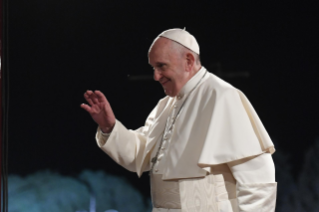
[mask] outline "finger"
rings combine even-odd
[[[83,103],[79,106],[91,114],[92,110],[92,108],[86,104]]]
[[[97,99],[95,96],[94,92],[91,91],[87,91],[84,95],[85,98],[91,105],[99,103],[95,100]]]
[[[84,93],[84,97],[88,103],[89,103],[92,107],[94,104],[89,94],[88,93]]]
[[[91,90],[87,90],[84,94],[84,96],[86,99],[90,97],[90,96],[93,92]]]
[[[93,93],[93,91],[92,90],[88,90],[85,92],[89,95]]]
[[[97,90],[93,92],[96,94],[96,95],[99,101],[99,102],[103,102],[107,101],[107,100],[105,96],[101,91]]]
[[[92,93],[90,96],[91,100],[96,104],[98,104],[99,103],[97,95],[93,92]]]

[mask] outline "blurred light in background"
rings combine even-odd
[[[116,212],[114,211],[123,212],[151,211],[151,201],[145,202],[143,196],[136,190],[123,178],[107,174],[102,171],[96,172],[85,170],[77,177],[64,176],[50,171],[41,171],[26,177],[22,177],[14,175],[9,175],[9,212],[82,212],[86,211],[93,212]],[[94,192],[95,198],[92,203],[90,189]],[[95,206],[90,208],[90,199],[92,204]]]
[[[48,170],[35,173],[26,177],[22,177],[14,175],[9,175],[9,212],[110,212],[150,212],[152,209],[150,200],[146,201],[139,191],[132,187],[125,178],[109,175],[102,171],[96,171],[96,172],[85,170],[76,177],[64,176]],[[319,138],[317,138],[313,146],[305,153],[305,158],[301,157],[300,160],[304,161],[302,169],[298,173],[297,177],[293,178],[292,169],[293,165],[290,155],[281,150],[280,142],[275,141],[276,151],[273,156],[276,169],[276,180],[278,184],[276,212],[286,212],[290,211],[299,212],[319,212],[319,206]]]

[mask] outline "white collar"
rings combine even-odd
[[[181,99],[192,90],[203,76],[207,70],[202,66],[198,72],[190,79],[186,82],[186,83],[182,88],[176,97],[178,98],[176,99]]]

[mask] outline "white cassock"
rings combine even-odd
[[[144,126],[136,130],[128,130],[117,120],[113,130],[110,135],[105,135],[98,128],[96,139],[99,147],[121,166],[141,176],[142,172],[151,170],[151,157],[158,156],[151,174],[152,190],[153,212],[271,212],[275,210],[277,184],[275,180],[274,164],[271,155],[275,150],[272,142],[253,108],[243,93],[229,84],[207,71],[203,66],[185,85],[176,97],[167,96],[159,101],[148,117]]]

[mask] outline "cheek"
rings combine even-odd
[[[172,76],[168,73],[165,73],[161,76],[164,78],[170,80],[172,80]]]

